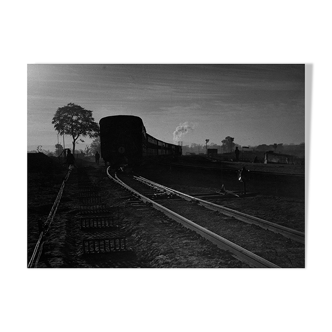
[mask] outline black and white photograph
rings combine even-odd
[[[28,64],[28,268],[41,268],[305,268],[305,64]]]

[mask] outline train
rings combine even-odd
[[[122,168],[126,166],[134,167],[143,165],[146,162],[157,159],[171,159],[175,160],[182,155],[182,147],[179,145],[171,144],[157,139],[147,133],[145,127],[141,118],[137,116],[127,115],[106,116],[99,121],[100,131],[100,144],[101,156],[106,164],[114,168]]]

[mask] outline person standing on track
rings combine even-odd
[[[95,155],[95,161],[97,165],[99,165],[100,153],[99,155],[98,150]]]
[[[249,174],[250,176],[249,170],[247,170],[244,166],[241,171],[240,169],[238,172],[238,180],[243,183],[244,195],[246,195],[246,185],[249,179]]]
[[[239,161],[239,156],[240,152],[237,146],[235,150],[236,161]]]
[[[73,154],[71,152],[69,148],[68,151],[66,161],[68,165],[69,168],[73,168],[75,164],[75,158]]]

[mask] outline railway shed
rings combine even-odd
[[[264,163],[266,164],[270,163],[281,164],[295,164],[297,159],[295,156],[291,155],[283,154],[279,154],[272,151],[269,151],[265,153],[264,158]]]

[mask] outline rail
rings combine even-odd
[[[212,210],[217,211],[223,214],[236,219],[247,223],[254,224],[262,228],[267,229],[276,233],[280,234],[297,242],[305,244],[305,237],[304,233],[284,226],[279,225],[263,219],[256,217],[237,211],[231,209],[211,202],[206,201],[196,197],[191,196],[173,189],[159,184],[140,176],[138,177],[134,177],[138,180],[146,183],[150,185],[154,185],[159,188],[164,190],[169,193],[172,193],[186,200],[191,201],[197,201],[200,205]]]
[[[54,202],[50,212],[44,224],[44,226],[40,234],[32,255],[28,264],[28,268],[37,267],[40,257],[42,253],[44,243],[44,239],[48,231],[53,220],[60,202],[65,185],[65,184],[68,179],[73,168],[73,166],[69,166],[69,169],[62,183],[56,198]]]
[[[221,249],[226,250],[232,253],[235,257],[244,262],[254,267],[265,268],[267,267],[272,268],[278,268],[279,266],[270,262],[259,256],[222,237],[210,231],[203,227],[198,225],[190,220],[174,212],[150,199],[141,194],[126,184],[118,178],[116,173],[114,177],[109,174],[109,166],[107,172],[108,177],[126,189],[132,192],[134,196],[138,198],[142,201],[151,205],[155,209],[160,211],[170,218],[180,223],[185,227],[196,232],[198,234],[216,245]]]

